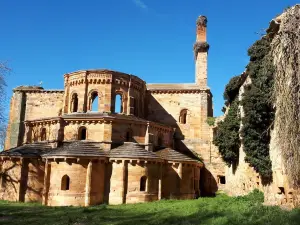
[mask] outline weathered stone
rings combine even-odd
[[[109,70],[87,70],[64,74],[64,90],[45,90],[40,87],[19,87],[15,89],[11,102],[10,117],[4,154],[0,153],[1,171],[11,176],[14,181],[5,188],[0,189],[0,199],[23,201],[37,201],[50,206],[61,206],[66,205],[87,206],[106,202],[112,204],[132,203],[174,198],[179,199],[193,199],[201,194],[214,194],[218,189],[218,179],[224,176],[224,165],[216,149],[212,144],[213,131],[207,123],[207,118],[213,116],[212,103],[212,95],[207,85],[207,52],[198,51],[196,60],[195,83],[189,84],[147,84],[137,76]],[[206,24],[204,20],[202,25],[197,27],[197,41],[206,41]],[[116,113],[116,95],[121,96],[121,111]],[[93,100],[98,97],[96,112],[91,112]],[[171,155],[161,154],[166,148]],[[20,163],[13,164],[13,159]],[[203,163],[199,161],[199,157],[203,159]],[[175,155],[175,151],[181,152]]]

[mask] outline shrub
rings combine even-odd
[[[223,121],[219,122],[216,136],[214,138],[213,143],[217,146],[219,147],[219,151],[223,159],[228,166],[237,162],[238,158],[238,154],[240,145],[239,133],[240,125],[239,104],[237,99],[235,100],[234,100],[230,106],[228,113]]]
[[[214,126],[215,124],[215,119],[217,118],[213,117],[208,117],[207,120],[207,124],[210,126]]]

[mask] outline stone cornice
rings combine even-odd
[[[190,93],[194,94],[199,93],[207,93],[211,91],[205,90],[200,90],[202,89],[197,90],[193,89],[187,89],[179,90],[173,89],[175,90],[169,89],[155,89],[151,90],[147,90],[151,92],[151,93],[160,94],[177,93]]]
[[[44,118],[33,120],[28,120],[24,121],[25,126],[30,126],[43,125],[47,125],[61,123],[63,122],[63,119],[60,117],[54,117],[52,118]]]
[[[54,90],[49,89],[51,90],[37,89],[23,89],[15,88],[17,89],[13,89],[14,94],[16,92],[34,93],[41,93],[45,94],[52,93],[50,94],[55,93],[59,93],[63,94],[64,92],[64,90],[58,90],[52,89]]]
[[[119,118],[112,116],[106,115],[108,116],[90,117],[76,117],[74,114],[74,117],[69,116],[71,117],[64,118],[62,117],[44,118],[33,120],[28,120],[24,121],[25,126],[31,126],[48,125],[62,123],[66,125],[71,124],[107,124],[118,123],[135,124],[147,126],[149,125],[152,128],[158,130],[156,131],[169,132],[173,132],[174,128],[167,125],[141,119],[137,118],[130,118],[130,116],[127,117],[129,118]]]
[[[142,91],[145,86],[145,81],[144,81],[138,77],[133,75],[110,70],[102,69],[104,70],[86,70],[69,73],[64,75],[65,81],[65,86],[67,85],[72,86],[76,86],[84,84],[105,84],[103,85],[110,84],[114,84],[126,87],[128,88],[130,86],[135,89],[140,91],[141,89]]]
[[[0,163],[1,161],[12,160],[17,160],[21,161],[23,159],[32,159],[51,162],[59,162],[63,161],[65,162],[69,160],[75,160],[75,162],[79,162],[82,160],[89,160],[96,161],[102,163],[121,163],[124,161],[131,163],[144,164],[142,163],[153,164],[168,164],[174,166],[178,166],[176,165],[181,164],[188,167],[190,166],[194,166],[200,168],[204,167],[204,164],[201,162],[179,161],[172,161],[160,158],[158,159],[147,159],[143,158],[139,159],[127,158],[115,158],[107,156],[76,156],[68,155],[66,156],[36,156],[38,157],[30,156],[0,156]]]

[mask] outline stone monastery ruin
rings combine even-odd
[[[265,35],[248,49],[250,61],[244,72],[239,76],[233,77],[226,86],[224,94],[225,101],[224,116],[213,118],[212,95],[207,85],[207,57],[209,46],[206,40],[207,18],[201,15],[196,21],[196,41],[194,45],[195,61],[195,83],[177,84],[148,84],[137,76],[109,70],[85,70],[64,74],[64,90],[45,90],[41,87],[33,86],[21,86],[14,89],[10,107],[10,115],[4,151],[0,153],[0,199],[13,201],[40,202],[49,206],[86,206],[104,203],[117,204],[145,202],[163,199],[192,199],[201,196],[214,195],[219,189],[231,195],[244,195],[257,188],[264,193],[266,204],[294,207],[300,205],[300,135],[300,105],[299,101],[300,79],[300,5],[295,5],[271,21]],[[120,107],[116,103],[118,98],[121,102]]]
[[[41,87],[31,86],[21,86],[14,89],[10,107],[10,116],[5,147],[6,151],[0,152],[1,168],[1,178],[0,195],[1,199],[15,201],[37,201],[49,206],[79,205],[86,206],[104,203],[115,204],[143,202],[165,199],[192,199],[203,194],[214,194],[217,190],[217,182],[224,183],[224,164],[212,144],[212,131],[206,121],[213,115],[212,106],[212,95],[207,85],[207,57],[208,45],[206,41],[206,17],[200,16],[197,21],[197,37],[195,47],[196,79],[195,83],[185,84],[147,84],[137,76],[109,70],[86,70],[64,74],[64,90],[45,90]],[[116,109],[116,98],[121,98],[121,110]],[[94,102],[98,102],[96,111],[91,111]]]

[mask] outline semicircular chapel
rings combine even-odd
[[[40,202],[49,206],[64,206],[69,205],[86,206],[104,203],[117,204],[153,201],[163,199],[191,199],[204,195],[213,195],[220,187],[217,177],[224,176],[224,165],[216,149],[212,144],[212,129],[207,123],[207,118],[212,116],[212,95],[207,85],[207,48],[195,48],[195,83],[171,84],[148,84],[137,76],[107,69],[91,70],[83,70],[64,74],[64,90],[48,90],[35,86],[19,86],[13,90],[10,107],[10,115],[4,151],[0,153],[1,171],[0,199],[15,201]],[[206,43],[206,18],[202,17],[202,23],[197,22],[197,34],[196,43]]]

